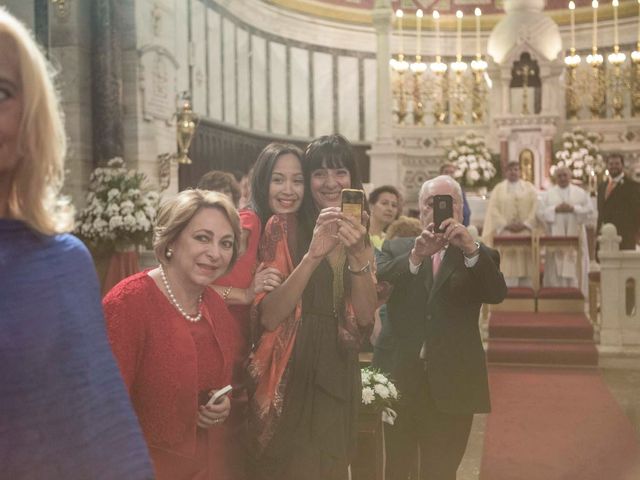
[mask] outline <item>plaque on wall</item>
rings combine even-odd
[[[156,119],[162,120],[169,124],[175,112],[175,100],[178,68],[179,64],[172,54],[166,48],[156,45],[144,46],[139,51],[140,86],[142,97],[143,118],[149,121]]]

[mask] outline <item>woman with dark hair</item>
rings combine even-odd
[[[375,285],[370,271],[373,255],[363,218],[351,218],[340,211],[341,189],[362,187],[349,142],[339,134],[315,139],[306,150],[303,166],[307,191],[299,223],[294,215],[275,215],[268,221],[261,247],[264,262],[280,270],[287,279],[271,293],[258,296],[255,308],[264,332],[251,360],[250,371],[255,382],[254,394],[251,400],[251,422],[254,429],[256,457],[254,479],[297,480],[301,478],[324,480],[346,480],[356,435],[355,424],[361,399],[358,353],[360,342],[372,324],[376,301]]]
[[[302,167],[303,152],[296,146],[289,144],[271,143],[264,148],[259,155],[253,168],[251,187],[251,199],[250,206],[256,213],[260,219],[263,229],[271,216],[275,214],[285,214],[297,212],[303,199],[305,185]]]
[[[241,195],[241,189],[233,174],[227,172],[216,170],[211,170],[202,176],[199,181],[196,188],[204,190],[216,191],[225,194],[232,200],[235,207],[238,208]]]
[[[387,227],[398,218],[401,210],[401,196],[398,189],[390,185],[383,185],[373,190],[369,196],[369,204],[371,211],[371,218],[369,232],[372,243],[377,250],[381,249]]]

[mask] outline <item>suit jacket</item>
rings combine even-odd
[[[597,232],[599,233],[602,225],[606,223],[611,223],[615,225],[619,235],[622,236],[621,249],[631,250],[635,249],[636,241],[636,235],[640,226],[640,186],[625,175],[614,188],[608,198],[605,198],[607,182],[601,183],[598,189],[598,215]]]
[[[391,372],[404,398],[410,402],[420,402],[417,386],[426,376],[433,399],[439,411],[464,414],[491,411],[485,357],[478,325],[481,303],[499,303],[505,298],[507,291],[503,276],[499,269],[499,253],[481,244],[478,261],[473,268],[466,267],[462,251],[453,245],[448,247],[435,280],[432,274],[431,262],[426,258],[415,275],[410,272],[408,258],[414,242],[414,238],[399,238],[384,242],[377,266],[378,278],[394,284],[394,289],[387,306],[396,348]],[[426,366],[419,356],[423,343],[426,343]]]

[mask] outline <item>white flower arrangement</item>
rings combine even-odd
[[[93,246],[100,248],[118,248],[143,245],[150,246],[152,238],[153,226],[159,202],[159,193],[145,188],[146,176],[140,172],[125,169],[122,158],[117,157],[109,160],[106,168],[96,168],[91,175],[86,206],[79,215],[75,231],[78,236]]]
[[[451,150],[447,154],[448,161],[454,164],[456,168],[454,178],[464,187],[484,187],[489,186],[490,182],[496,175],[497,171],[492,161],[490,152],[483,137],[477,135],[473,132],[467,132],[466,134],[455,138],[453,141]]]
[[[571,170],[573,179],[581,181],[584,185],[588,185],[590,174],[595,173],[599,178],[605,170],[605,163],[600,152],[599,144],[602,140],[602,136],[598,133],[594,132],[588,132],[580,127],[575,127],[572,132],[565,132],[562,136],[562,149],[555,152],[555,164],[551,168],[552,176],[558,166],[566,166]]]
[[[399,400],[399,393],[393,383],[382,373],[379,370],[369,367],[361,369],[362,391],[362,404],[366,406],[370,406],[377,409],[383,409],[391,407]]]

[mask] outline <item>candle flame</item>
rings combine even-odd
[[[618,7],[619,5],[619,4],[618,0],[613,0],[612,2],[612,6],[614,7]]]
[[[456,13],[456,17],[459,19],[463,18],[463,12],[461,10],[457,10]]]
[[[438,11],[436,10],[434,10],[432,15],[435,20],[438,20],[440,17],[440,15]],[[637,1],[640,3],[640,0]]]
[[[574,10],[575,8],[575,3],[572,1],[570,1],[568,7],[570,10]]]
[[[592,8],[597,9],[599,5],[598,1],[597,0],[593,0],[592,3]]]
[[[475,16],[481,16],[482,14],[481,9],[479,8],[475,8],[475,11],[474,9]]]
[[[420,9],[419,8],[416,12],[416,17],[421,18],[423,17],[423,11]]]
[[[403,11],[401,9],[397,9],[395,13],[396,17],[401,18],[403,17]]]

